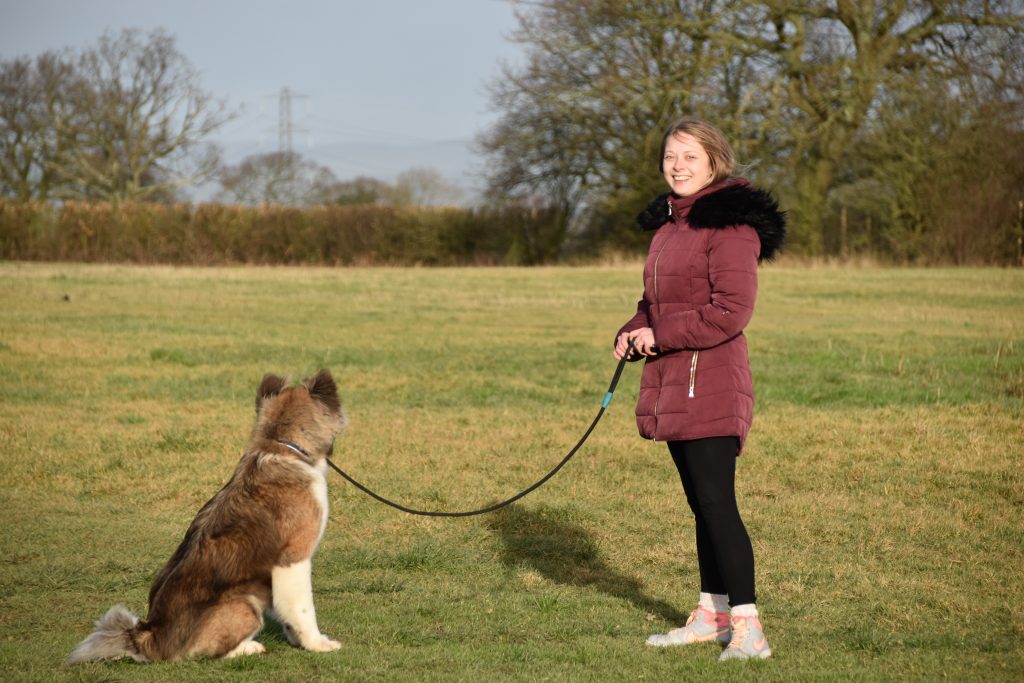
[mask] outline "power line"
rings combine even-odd
[[[320,115],[315,114],[310,116],[310,120],[317,129],[336,136],[347,138],[354,138],[356,142],[396,140],[411,143],[432,144],[440,141],[436,139],[413,135],[403,130],[386,130],[369,128],[354,124],[350,124]]]

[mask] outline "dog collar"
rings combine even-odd
[[[281,440],[277,440],[277,444],[278,443],[286,447],[307,458],[312,460],[313,456],[307,451],[293,442]]]

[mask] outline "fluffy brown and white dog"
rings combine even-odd
[[[230,481],[199,511],[175,553],[159,573],[150,591],[148,618],[143,622],[122,605],[113,606],[96,624],[96,630],[67,657],[70,664],[99,659],[130,657],[141,662],[182,659],[196,656],[229,657],[265,652],[264,646],[253,639],[262,629],[265,609],[281,623],[291,644],[322,653],[338,649],[341,645],[319,631],[312,597],[311,560],[324,531],[328,512],[325,458],[331,454],[335,438],[344,430],[345,420],[335,383],[329,371],[325,370],[291,388],[287,379],[268,374],[262,380],[256,400],[257,418],[250,442]]]

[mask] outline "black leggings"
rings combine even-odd
[[[669,449],[680,475],[685,494],[696,521],[696,542],[702,593],[728,594],[730,605],[755,603],[754,560],[751,543],[737,507],[735,492],[735,480],[737,441],[735,437],[714,437],[695,440],[668,442]]]

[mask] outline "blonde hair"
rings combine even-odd
[[[709,184],[714,184],[729,177],[734,171],[736,167],[735,155],[732,147],[724,135],[719,129],[707,122],[700,119],[684,117],[674,122],[666,131],[662,139],[658,170],[662,172],[665,153],[669,138],[681,134],[688,134],[697,140],[709,157],[712,174],[712,179]]]

